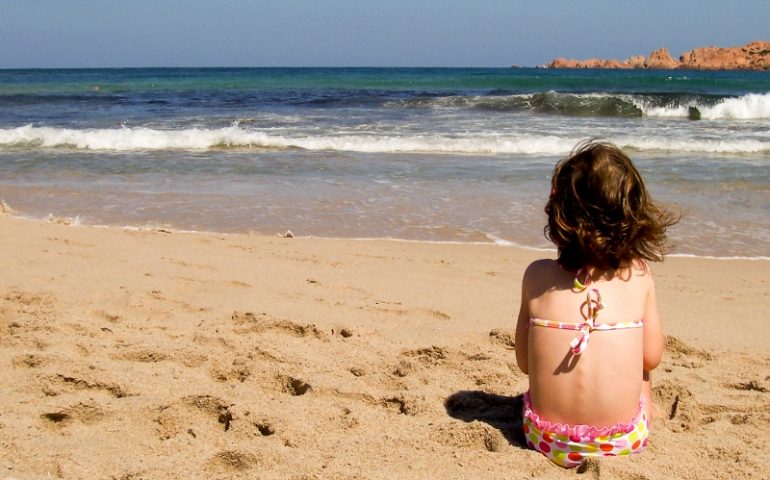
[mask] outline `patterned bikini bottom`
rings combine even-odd
[[[648,443],[649,429],[648,419],[644,411],[645,397],[641,395],[639,411],[629,423],[619,423],[610,427],[596,427],[588,425],[572,425],[550,422],[543,419],[532,410],[529,393],[524,394],[523,427],[528,446],[532,449],[537,450],[559,466],[567,468],[578,467],[586,457],[601,457],[625,455],[641,452]]]

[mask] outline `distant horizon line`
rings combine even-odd
[[[387,66],[367,65],[357,66],[353,65],[341,66],[238,66],[228,66],[224,65],[214,66],[108,66],[62,66],[40,67],[8,67],[0,66],[0,70],[114,70],[145,69],[343,69],[347,68],[352,69],[525,69],[529,68],[534,69],[546,69],[547,67],[543,64],[532,66],[526,66],[513,64],[508,66]]]

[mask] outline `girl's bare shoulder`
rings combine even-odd
[[[529,264],[525,271],[524,276],[525,282],[534,280],[545,275],[557,275],[564,274],[565,272],[555,259],[538,259]]]
[[[523,283],[525,290],[530,291],[530,298],[539,296],[545,291],[556,288],[569,288],[573,275],[563,269],[556,260],[550,259],[541,259],[533,262],[528,266],[524,274]]]
[[[556,259],[539,259],[530,263],[527,268],[525,272],[537,273],[552,270],[556,270],[563,271],[562,267],[559,264]]]

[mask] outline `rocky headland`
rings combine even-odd
[[[681,55],[678,60],[673,58],[667,48],[662,48],[654,51],[647,57],[641,56],[633,56],[624,60],[591,58],[586,60],[578,60],[563,58],[556,58],[546,65],[547,68],[566,69],[596,68],[613,69],[660,69],[727,70],[770,70],[770,41],[754,41],[743,46],[733,47],[710,47],[696,48]]]

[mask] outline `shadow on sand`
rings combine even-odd
[[[527,448],[522,426],[523,393],[513,397],[493,394],[480,391],[460,391],[449,396],[444,403],[448,415],[466,422],[477,421],[482,421],[499,430],[510,444],[523,449]]]

